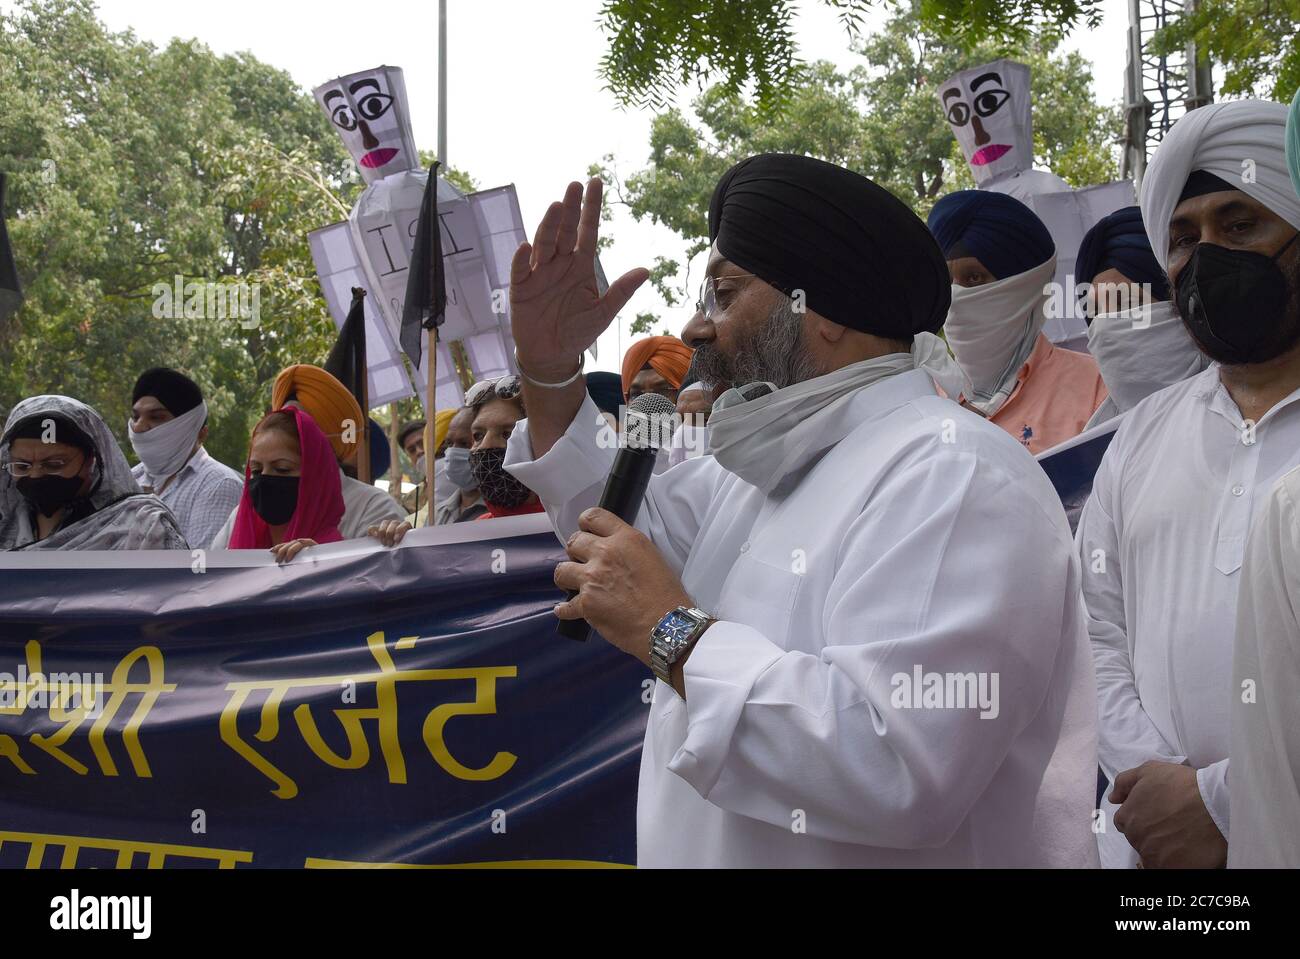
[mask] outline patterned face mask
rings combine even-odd
[[[473,450],[470,454],[470,465],[473,477],[484,500],[493,505],[508,509],[519,507],[532,495],[532,491],[507,471],[503,466],[506,450],[502,448]]]

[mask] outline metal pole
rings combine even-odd
[[[438,157],[445,169],[448,165],[447,145],[447,0],[439,0],[439,40],[438,69]]]

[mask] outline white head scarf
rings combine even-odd
[[[917,369],[924,370],[949,397],[955,398],[963,389],[963,379],[941,338],[924,331],[914,336],[911,350],[863,360],[826,374],[750,399],[745,387],[730,389],[715,400],[709,423],[709,451],[721,466],[765,492],[771,492],[784,477],[811,460],[814,455],[839,441],[847,433],[841,414],[859,391],[888,378]]]
[[[1097,315],[1087,330],[1089,350],[1096,360],[1116,413],[1126,412],[1147,396],[1204,370],[1210,361],[1198,348],[1168,300],[1122,312]]]
[[[1157,261],[1168,270],[1169,223],[1190,173],[1199,170],[1214,174],[1267,207],[1294,227],[1300,230],[1300,200],[1291,182],[1284,151],[1288,107],[1280,103],[1254,100],[1238,100],[1211,104],[1184,114],[1166,134],[1151,161],[1142,182],[1140,204],[1144,225]]]
[[[15,429],[29,418],[52,415],[64,418],[81,430],[93,443],[96,464],[92,475],[97,477],[89,495],[83,499],[80,519],[65,519],[64,524],[43,540],[35,541],[29,515],[31,511],[8,472],[0,472],[0,550],[19,548],[42,550],[188,549],[187,544],[172,513],[158,497],[142,492],[126,460],[106,424],[95,410],[75,399],[58,395],[41,395],[22,400],[11,411],[0,436],[0,459],[7,459]]]
[[[201,401],[198,406],[179,416],[143,432],[135,432],[128,419],[126,432],[134,451],[144,465],[147,475],[154,480],[165,480],[180,471],[193,453],[199,436],[208,418],[206,403]]]
[[[958,363],[971,385],[965,396],[967,401],[988,416],[995,415],[1014,390],[1019,372],[1032,352],[1045,321],[1045,308],[1052,292],[1048,286],[1055,272],[1058,257],[1054,255],[1032,269],[978,287],[966,288],[953,285],[950,310],[944,325],[944,333]]]

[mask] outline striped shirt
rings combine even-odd
[[[200,447],[159,495],[175,516],[186,541],[194,548],[207,547],[239,501],[242,494],[243,477],[234,470],[216,460]],[[166,477],[151,477],[142,463],[132,467],[132,474],[143,490],[155,489],[166,481]]]

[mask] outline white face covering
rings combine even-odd
[[[1048,260],[1028,271],[973,288],[952,286],[952,303],[944,327],[946,338],[958,363],[970,382],[972,390],[966,394],[966,401],[990,417],[1000,409],[1015,388],[1018,374],[1032,351],[1045,320],[1044,308],[1052,293],[1047,287],[1055,274],[1056,258],[1054,254]]]
[[[470,449],[455,446],[446,448],[443,459],[446,465],[446,474],[449,480],[462,492],[470,492],[477,488],[470,464]]]
[[[185,465],[193,451],[200,432],[207,419],[208,413],[205,401],[184,414],[144,432],[136,433],[128,420],[127,434],[134,450],[151,478],[162,480],[171,477]]]
[[[668,453],[668,464],[670,468],[688,460],[705,454],[709,447],[709,427],[684,423],[673,432]]]
[[[1104,382],[1118,412],[1126,412],[1147,396],[1204,370],[1211,362],[1197,347],[1170,302],[1164,301],[1117,313],[1101,314],[1094,318],[1088,330],[1089,350],[1097,361]]]
[[[963,389],[960,374],[939,337],[923,332],[915,337],[911,353],[896,353],[865,360],[779,390],[748,398],[773,384],[750,384],[727,391],[715,401],[709,423],[710,452],[724,468],[765,492],[770,492],[786,475],[844,437],[843,431],[832,428],[837,416],[857,392],[877,382],[914,369],[924,369],[953,398]]]

